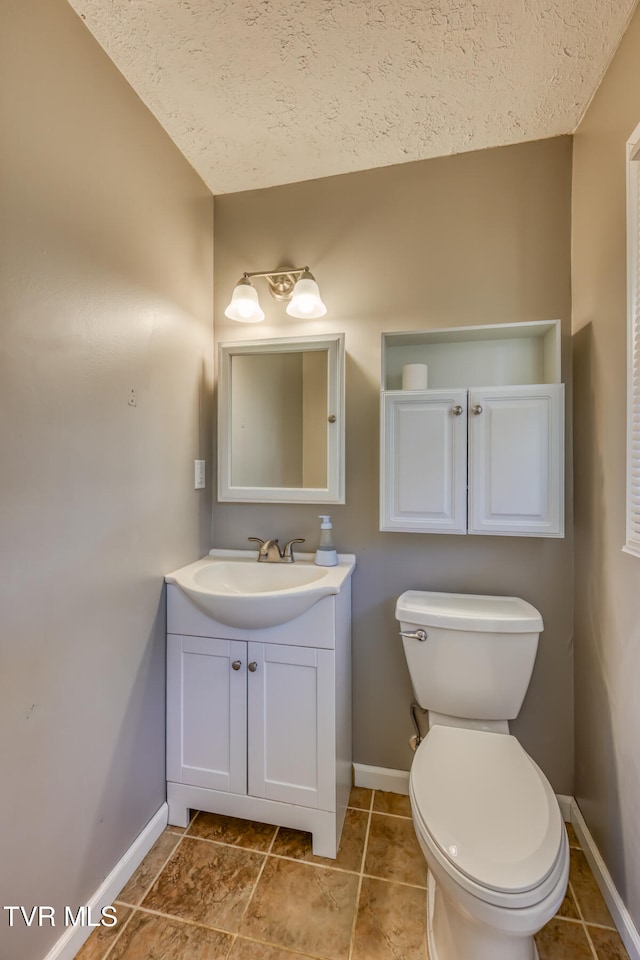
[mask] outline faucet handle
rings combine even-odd
[[[259,544],[258,551],[258,558],[262,554],[264,547],[265,541],[259,538],[255,537],[248,537],[247,540],[255,542]]]
[[[296,538],[286,543],[286,544],[282,553],[282,558],[290,562],[295,562],[295,559],[293,549],[293,544],[306,542],[304,538]]]

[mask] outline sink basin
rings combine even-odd
[[[220,560],[201,567],[193,574],[193,581],[200,588],[215,594],[259,594],[281,592],[315,583],[325,577],[328,568],[312,567],[307,564],[303,566],[299,561],[294,564],[259,563],[254,560]]]
[[[295,619],[324,597],[338,593],[354,566],[354,557],[340,557],[336,567],[319,567],[314,564],[312,555],[303,555],[292,564],[257,562],[255,552],[215,550],[207,557],[167,575],[165,580],[178,586],[202,612],[223,624],[244,629],[258,629],[275,626]]]

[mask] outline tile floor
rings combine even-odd
[[[425,901],[426,865],[414,835],[408,797],[353,787],[338,856],[335,861],[312,856],[309,835],[297,831],[198,812],[186,831],[169,826],[115,901],[119,923],[113,928],[98,928],[77,955],[76,960],[303,960],[428,960],[425,939]],[[571,847],[570,885],[560,911],[536,938],[541,960],[629,960],[573,831],[569,828]]]

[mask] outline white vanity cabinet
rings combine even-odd
[[[187,826],[189,808],[261,821],[311,831],[314,853],[335,858],[351,784],[350,581],[337,594],[320,599],[309,610],[288,623],[263,629],[244,630],[217,622],[196,608],[176,584],[167,584],[167,790],[170,824]]]
[[[559,381],[559,323],[556,321],[383,335],[383,386],[381,402],[381,471],[380,530],[387,531],[458,533],[556,537],[563,536],[564,470],[564,387]],[[403,363],[426,363],[430,390],[400,390]]]

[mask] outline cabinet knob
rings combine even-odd
[[[248,668],[250,672],[254,672],[257,670],[257,666],[258,666],[257,662],[253,661],[248,664]]]
[[[479,415],[483,412],[483,408],[480,404],[476,404],[472,406],[472,413],[475,415]]]
[[[462,415],[463,411],[463,407],[460,405],[455,405],[452,409],[452,411],[451,411],[453,415],[458,416]]]
[[[337,419],[336,415],[332,414],[328,416],[328,422],[331,423],[335,423]]]
[[[234,660],[231,665],[233,670],[237,671],[240,670],[241,666],[241,661],[239,660]]]

